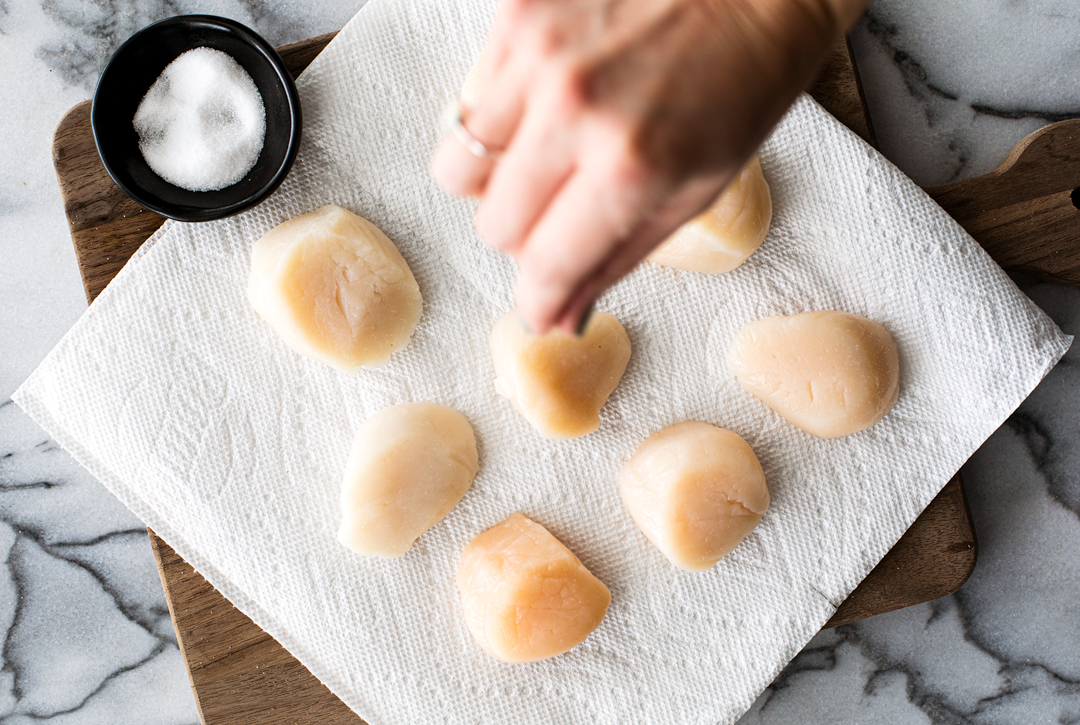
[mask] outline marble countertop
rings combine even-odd
[[[109,53],[138,28],[169,15],[203,11],[235,18],[279,44],[340,28],[363,2],[322,3],[317,0],[0,0],[0,59],[8,70],[0,81],[0,337],[0,541],[1,723],[176,725],[199,722],[143,525],[14,406],[8,397],[84,310],[86,305],[48,150],[52,128],[69,107],[89,96]],[[969,581],[953,596],[821,633],[798,655],[741,721],[745,723],[1080,723],[1080,363],[1079,344],[962,469],[979,540],[979,563]],[[999,0],[974,4],[919,0],[875,0],[851,36],[881,150],[920,184],[933,185],[990,171],[1024,135],[1049,122],[1080,114],[1080,6],[1072,0]],[[1068,333],[1080,334],[1080,290],[1016,278],[1021,287]]]

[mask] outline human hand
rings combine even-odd
[[[719,194],[814,75],[822,58],[860,11],[864,0],[504,0],[483,56],[478,100],[464,120],[470,134],[490,149],[505,150],[497,159],[476,157],[453,135],[443,140],[431,160],[434,177],[448,192],[481,197],[475,220],[478,233],[490,245],[515,257],[520,265],[515,297],[519,314],[540,334],[556,324],[571,333],[595,298],[626,273],[682,223],[699,213]]]

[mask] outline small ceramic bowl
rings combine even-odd
[[[180,221],[206,221],[230,216],[260,203],[276,189],[288,174],[299,148],[302,122],[299,97],[291,75],[273,47],[251,30],[233,20],[207,15],[189,15],[170,18],[144,28],[121,45],[107,64],[98,83],[91,110],[91,122],[96,145],[106,171],[123,192],[145,208]],[[265,109],[266,126],[263,147],[255,165],[241,181],[220,190],[201,192],[189,191],[170,184],[152,171],[140,152],[133,120],[140,101],[168,64],[184,52],[199,47],[218,49],[233,57],[251,77],[261,94]]]

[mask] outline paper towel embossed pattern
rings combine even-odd
[[[807,98],[800,100],[761,149],[760,160],[772,187],[774,214],[769,240],[741,267],[720,276],[681,274],[643,264],[599,303],[625,325],[635,349],[622,381],[601,411],[602,425],[589,436],[567,441],[542,440],[492,388],[487,333],[511,303],[513,264],[485,247],[471,230],[472,204],[442,196],[426,172],[441,113],[486,38],[495,3],[451,0],[373,0],[298,80],[305,113],[305,140],[291,176],[267,202],[239,216],[203,225],[169,223],[120,274],[14,397],[42,426],[233,602],[283,644],[371,725],[434,723],[728,723],[735,720],[886,552],[956,469],[1020,402],[1063,353],[1070,342],[924,193]],[[408,347],[382,367],[348,377],[277,344],[243,298],[252,242],[281,222],[331,201],[365,216],[394,240],[424,293],[425,312]],[[729,343],[747,321],[810,309],[844,309],[886,324],[901,353],[901,397],[891,413],[869,430],[829,442],[807,436],[748,398],[722,365]],[[616,480],[622,457],[653,431],[690,419],[718,422],[748,440],[762,464],[772,497],[768,513],[744,542],[706,573],[680,573],[641,535],[619,500]],[[353,432],[372,412],[417,399],[454,407],[472,422],[484,465],[461,502],[396,561],[357,556],[335,541],[339,486]],[[465,626],[453,578],[461,550],[472,537],[520,510],[543,522],[613,593],[603,624],[580,645],[555,659],[510,667],[481,652]]]

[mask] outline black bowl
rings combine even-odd
[[[106,171],[124,193],[144,207],[165,216],[182,221],[206,221],[230,216],[260,203],[277,188],[289,172],[299,148],[302,124],[299,97],[292,77],[274,48],[253,31],[229,19],[206,15],[189,15],[170,18],[149,26],[132,36],[115,52],[101,75],[93,100],[91,120],[95,142]],[[242,180],[221,190],[200,192],[184,190],[162,179],[149,168],[140,151],[133,120],[140,101],[167,65],[184,52],[201,46],[220,50],[233,57],[251,77],[261,94],[265,109],[265,139],[257,162]]]

